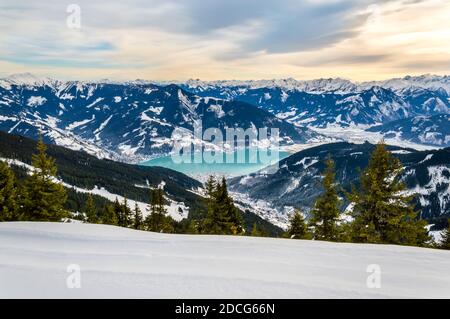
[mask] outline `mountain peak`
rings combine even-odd
[[[28,72],[22,73],[13,74],[2,80],[5,81],[11,84],[22,85],[42,85],[49,84],[54,82],[56,81],[52,79],[47,77],[40,77],[36,76],[31,73]]]

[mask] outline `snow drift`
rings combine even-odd
[[[437,250],[399,246],[332,243],[313,241],[244,237],[156,234],[104,225],[49,223],[15,222],[11,223],[0,223],[0,297],[5,298],[23,297],[28,298],[185,298],[398,298],[424,297],[450,298],[450,252]],[[379,267],[380,272],[380,288],[369,288],[366,280],[375,274],[367,271]],[[80,288],[68,288],[67,281],[78,265],[80,270]]]

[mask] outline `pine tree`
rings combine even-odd
[[[290,225],[288,230],[286,234],[289,238],[296,239],[306,239],[310,238],[307,226],[303,215],[300,211],[299,209],[296,209],[294,213],[290,216]]]
[[[250,235],[254,237],[262,237],[262,233],[261,232],[258,228],[256,223],[257,222],[253,223],[252,230]]]
[[[174,221],[171,217],[166,215],[167,211],[164,205],[164,191],[160,188],[156,188],[151,191],[151,201],[149,206],[150,214],[146,217],[144,222],[146,230],[156,232],[172,233],[174,230]]]
[[[450,250],[450,218],[448,221],[448,228],[443,231],[442,234],[442,239],[440,244],[439,247],[440,248],[448,250]]]
[[[314,207],[311,211],[310,225],[313,229],[313,235],[314,239],[318,240],[337,241],[339,238],[339,231],[338,222],[340,214],[340,208],[341,202],[339,199],[335,184],[335,168],[334,161],[329,157],[326,162],[326,168],[323,177],[323,184],[324,192],[316,200]]]
[[[37,153],[32,155],[32,163],[35,168],[31,176],[26,179],[24,185],[24,193],[23,214],[25,219],[33,221],[59,221],[63,218],[69,216],[64,207],[67,197],[66,189],[60,184],[55,181],[57,170],[55,160],[46,154],[46,146],[43,141],[41,136],[37,145]]]
[[[148,210],[149,210],[150,214],[156,214],[158,210],[158,199],[159,201],[158,190],[156,189],[152,189],[150,192],[150,202]]]
[[[117,207],[118,215],[117,213],[118,221],[118,225],[122,227],[129,227],[132,223],[132,212],[128,205],[128,201],[127,198],[124,198],[123,203],[118,205]]]
[[[118,227],[119,225],[120,227],[122,222],[123,224],[123,208],[117,197],[116,196],[114,203],[112,207],[113,207],[114,214],[116,218]]]
[[[19,206],[18,202],[19,200],[18,191],[18,187],[15,176],[13,172],[10,168],[6,162],[0,161],[0,221],[14,221],[19,220],[19,212],[18,214]]]
[[[352,229],[352,240],[359,242],[382,243],[413,245],[424,245],[429,239],[425,228],[426,222],[422,220],[416,221],[417,214],[411,202],[414,197],[405,195],[405,186],[399,179],[402,168],[401,162],[388,151],[383,141],[378,143],[371,156],[368,167],[362,173],[360,179],[360,190],[353,189],[348,196],[349,201],[354,203]]]
[[[212,195],[212,200],[202,228],[205,233],[214,234],[220,234],[233,235],[242,234],[244,230],[242,217],[237,209],[228,193],[226,181],[224,177],[221,183],[217,183]]]
[[[92,195],[90,194],[89,194],[87,199],[84,212],[86,217],[87,222],[92,223],[97,223],[98,221],[97,211],[95,203]]]
[[[205,192],[207,205],[208,209],[212,208],[215,198],[215,194],[217,187],[217,183],[215,179],[214,180],[214,176],[210,175],[205,183]]]
[[[101,223],[105,224],[114,225],[118,225],[118,219],[114,208],[115,206],[109,204],[105,204],[101,212],[100,217]]]
[[[143,221],[143,217],[140,209],[137,203],[135,203],[134,215],[133,220],[133,228],[138,230],[142,228]]]

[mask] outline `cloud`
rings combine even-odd
[[[425,69],[427,64],[434,67],[449,51],[448,1],[440,0],[176,0],[138,0],[118,1],[96,0],[75,0],[81,8],[81,30],[68,29],[66,22],[68,2],[57,0],[28,1],[22,0],[2,0],[0,7],[0,63],[13,72],[12,68],[71,74],[76,70],[79,74],[104,77],[116,75],[145,78],[179,79],[183,77],[229,78],[248,77],[343,76],[347,75],[356,77],[360,74],[390,74],[409,61],[418,61],[411,64],[411,71]],[[409,56],[420,54],[420,59]],[[341,66],[358,66],[352,68]]]
[[[329,56],[324,56],[314,57],[301,63],[295,62],[293,63],[302,66],[308,66],[310,67],[328,65],[347,65],[364,64],[378,62],[388,61],[393,56],[390,54],[359,54],[352,52],[345,54],[341,54]]]

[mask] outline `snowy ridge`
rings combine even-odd
[[[397,78],[379,81],[353,82],[347,79],[336,78],[305,80],[298,80],[291,78],[283,79],[261,80],[235,80],[207,81],[195,80],[191,79],[185,82],[176,82],[179,84],[184,84],[192,88],[199,88],[204,90],[209,88],[216,87],[230,88],[231,87],[242,87],[250,89],[267,88],[282,88],[288,90],[295,90],[313,93],[323,93],[332,92],[340,94],[358,92],[378,86],[392,89],[396,91],[402,91],[413,88],[440,89],[445,89],[450,95],[450,76],[446,75],[445,76],[431,75],[430,74],[418,76],[406,76],[402,78]]]
[[[141,79],[122,81],[106,79],[102,79],[97,81],[79,81],[80,83],[91,84],[113,84],[136,85],[147,85],[152,84],[159,85],[182,84],[192,88],[208,89],[214,87],[243,87],[251,89],[266,88],[282,88],[288,90],[295,90],[313,93],[321,93],[332,92],[342,94],[353,92],[358,92],[378,86],[392,89],[396,91],[403,91],[409,89],[419,88],[432,89],[445,89],[450,95],[450,75],[441,76],[437,75],[426,74],[418,76],[406,76],[402,78],[396,78],[378,81],[354,82],[350,80],[341,78],[324,78],[308,80],[298,80],[291,78],[282,79],[252,80],[230,80],[204,81],[197,79],[190,79],[186,81],[165,81],[145,80]],[[39,77],[29,73],[22,73],[18,74],[14,74],[0,80],[0,85],[12,84],[21,85],[45,85],[54,86],[56,82],[62,84],[74,81],[68,81],[57,80],[47,77]]]

